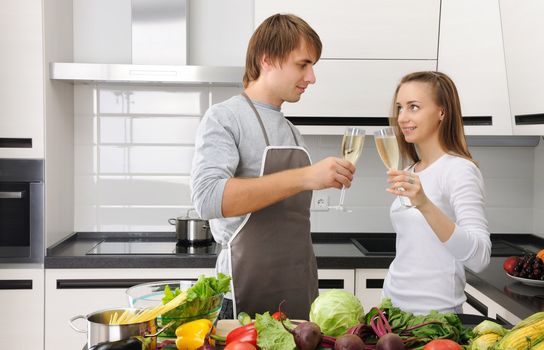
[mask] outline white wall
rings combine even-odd
[[[539,146],[535,148],[534,153],[535,153],[534,160],[535,158],[534,167],[534,183],[533,187],[534,197],[534,233],[543,237],[544,237],[544,182],[543,184],[544,176],[544,140],[541,140]]]
[[[140,230],[155,231],[173,230],[167,223],[168,218],[178,216],[191,205],[189,183],[189,178],[194,147],[194,137],[199,120],[210,104],[219,102],[238,92],[237,88],[175,87],[162,86],[76,85],[75,90],[75,230],[80,231],[136,231]],[[544,196],[543,191],[533,193],[533,184],[539,173],[534,167],[535,147],[474,147],[470,150],[478,161],[486,183],[488,221],[491,232],[518,233],[533,232],[533,206],[538,196]],[[312,227],[313,231],[390,232],[392,228],[389,221],[388,210],[392,198],[385,190],[385,169],[378,156],[372,138],[368,136],[353,186],[346,194],[346,204],[353,209],[353,213],[331,212],[312,212]],[[339,155],[340,136],[306,136],[306,142],[314,161],[333,155]],[[323,190],[332,204],[339,201],[339,190]],[[542,145],[536,151],[544,159],[544,151]]]

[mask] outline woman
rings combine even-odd
[[[396,89],[391,123],[398,131],[397,135],[402,160],[412,164],[403,171],[392,170],[388,172],[389,191],[392,195],[409,197],[412,207],[403,206],[398,197],[392,204],[390,215],[396,234],[396,256],[391,265],[385,281],[383,294],[392,300],[393,305],[416,314],[425,314],[432,310],[461,313],[465,299],[464,289],[466,281],[464,267],[477,272],[482,270],[489,264],[491,244],[484,211],[484,184],[481,174],[468,149],[464,135],[459,97],[453,81],[445,74],[438,72],[416,72],[403,77]]]

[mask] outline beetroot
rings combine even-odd
[[[305,322],[298,324],[294,329],[290,329],[284,324],[285,318],[280,317],[280,321],[285,329],[293,335],[295,343],[298,349],[303,350],[315,350],[321,342],[322,338],[322,334],[319,325],[313,322]],[[281,306],[284,301],[282,301],[279,306],[279,311],[281,315]]]
[[[378,342],[376,344],[376,350],[404,350],[405,348],[404,342],[400,336],[394,333],[387,333],[379,338]]]
[[[345,334],[338,337],[335,342],[334,350],[365,350],[365,345],[362,339],[358,336],[354,334]]]

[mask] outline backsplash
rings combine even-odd
[[[222,101],[239,92],[239,88],[213,87],[145,86],[101,85],[75,85],[75,231],[174,231],[166,220],[180,215],[191,206],[189,182],[195,134],[200,118],[211,104]],[[542,234],[544,227],[542,220],[533,220],[533,206],[535,218],[544,216],[544,189],[533,191],[534,180],[538,173],[535,167],[544,168],[544,152],[542,143],[537,147],[472,147],[471,152],[480,165],[486,184],[488,220],[491,232],[533,232]],[[372,137],[367,137],[353,185],[346,193],[346,205],[353,209],[352,213],[312,211],[312,230],[323,232],[392,232],[388,211],[392,196],[386,192],[385,169],[378,156]],[[332,155],[339,155],[341,136],[305,136],[313,162]],[[338,203],[340,190],[323,190],[331,204]]]

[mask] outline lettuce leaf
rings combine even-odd
[[[255,315],[255,327],[258,333],[257,342],[258,347],[262,349],[273,350],[292,350],[297,348],[292,334],[287,331],[282,325],[281,322],[271,317],[268,311],[262,315],[258,314]],[[285,324],[288,328],[292,328],[293,326],[289,320],[285,320]]]

